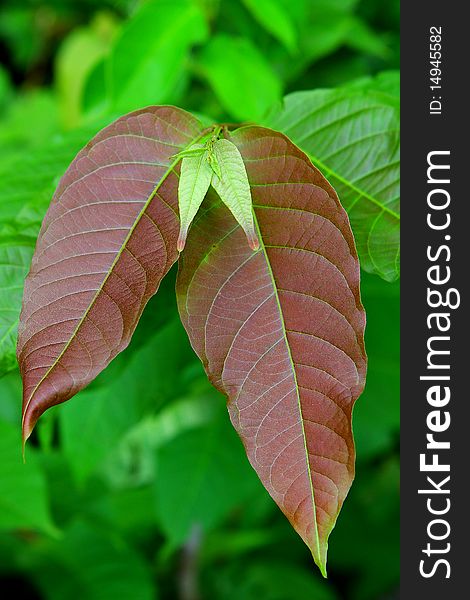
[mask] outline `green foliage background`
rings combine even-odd
[[[372,600],[398,598],[399,556],[398,522],[399,330],[396,236],[399,227],[391,190],[398,185],[396,163],[380,164],[381,149],[397,143],[399,0],[61,0],[33,1],[3,0],[0,6],[0,180],[0,587],[27,599],[135,600],[160,599],[205,600]],[[22,465],[20,443],[21,386],[13,353],[22,289],[39,226],[55,186],[70,160],[96,131],[122,113],[149,104],[176,103],[212,121],[253,121],[283,129],[324,168],[348,208],[363,266],[362,293],[368,316],[366,340],[370,363],[367,386],[355,409],[354,424],[357,446],[357,477],[330,540],[328,582],[321,579],[307,550],[257,480],[228,421],[223,398],[211,388],[179,322],[174,297],[174,271],[170,274],[145,312],[132,343],[90,387],[69,403],[50,411],[41,419]],[[376,160],[366,168],[360,159],[372,149]],[[304,91],[281,104],[283,94]],[[362,179],[352,183],[350,173],[359,171]]]

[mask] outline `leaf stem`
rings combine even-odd
[[[200,595],[198,583],[198,568],[199,556],[202,540],[202,529],[200,525],[195,523],[192,528],[190,535],[182,549],[181,565],[180,569],[179,586],[179,592],[180,600],[200,600]]]

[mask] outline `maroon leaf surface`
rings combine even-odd
[[[317,564],[325,575],[327,540],[353,479],[355,454],[351,425],[351,414],[354,402],[364,387],[366,360],[363,341],[365,317],[359,294],[359,265],[348,218],[331,186],[303,153],[281,134],[259,127],[243,127],[229,136],[244,157],[254,202],[260,249],[253,253],[245,242],[243,231],[214,193],[209,195],[193,225],[180,263],[177,290],[180,313],[194,348],[202,360],[210,379],[227,397],[231,419],[245,446],[250,461],[266,488],[309,547]]]
[[[201,133],[201,124],[188,113],[173,107],[151,107],[124,116],[99,133],[76,157],[61,180],[43,223],[29,275],[26,280],[20,324],[17,355],[23,380],[23,439],[27,439],[40,415],[49,407],[67,400],[90,382],[129,342],[144,307],[177,257],[176,243],[179,227],[177,197],[178,177],[173,156],[196,141]]]

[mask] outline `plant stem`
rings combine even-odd
[[[200,600],[201,597],[199,592],[198,577],[198,563],[199,555],[202,539],[202,530],[200,524],[194,524],[190,534],[182,550],[180,569],[180,574],[178,582],[178,587],[180,600]]]

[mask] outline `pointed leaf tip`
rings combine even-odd
[[[281,134],[267,129],[247,126],[230,134],[243,157],[252,186],[253,208],[249,207],[261,249],[254,254],[248,247],[241,227],[234,227],[233,220],[215,194],[208,195],[204,216],[188,240],[178,274],[177,293],[179,310],[193,347],[201,358],[211,380],[228,398],[228,407],[233,425],[241,437],[250,461],[266,488],[309,548],[322,574],[326,578],[328,538],[353,479],[355,455],[351,419],[352,408],[364,384],[366,367],[364,340],[365,316],[359,293],[359,264],[347,216],[331,186],[303,153]],[[198,268],[206,262],[206,247],[211,247],[210,269]],[[220,161],[223,177],[225,161]]]
[[[30,436],[35,425],[35,421],[32,421],[29,409],[27,404],[23,409],[22,420],[22,434],[23,450],[26,443]]]
[[[177,242],[177,248],[178,252],[182,252],[185,246],[187,235],[187,228],[181,228],[180,231]]]

